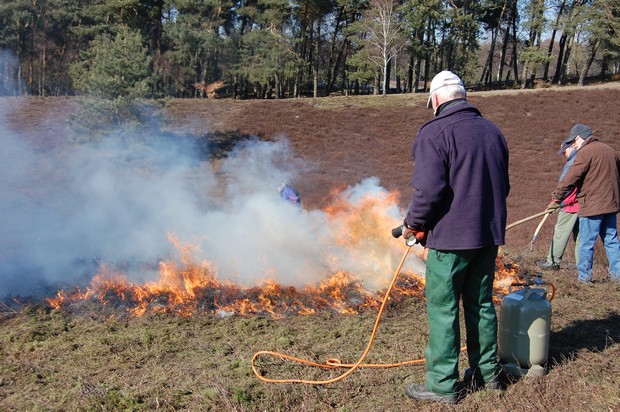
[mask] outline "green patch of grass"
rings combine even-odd
[[[251,403],[253,398],[251,394],[246,389],[242,388],[233,388],[233,394],[232,396],[234,401],[242,405],[247,406]]]
[[[150,410],[141,397],[132,395],[121,389],[116,388],[112,388],[107,390],[96,392],[91,394],[87,397],[86,404],[87,408],[91,408],[99,410],[116,410],[133,411]]]

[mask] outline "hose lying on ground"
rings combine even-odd
[[[301,383],[318,385],[322,385],[336,382],[344,378],[352,373],[359,368],[388,368],[425,363],[425,358],[394,363],[386,364],[366,364],[362,363],[368,354],[375,337],[378,328],[379,322],[388,300],[391,291],[396,282],[406,258],[411,248],[407,247],[403,256],[387,289],[376,318],[375,323],[365,350],[356,363],[350,364],[343,363],[337,359],[329,359],[322,364],[271,351],[260,351],[255,353],[252,359],[251,365],[254,373],[260,380],[272,383]],[[265,355],[281,358],[308,365],[326,369],[345,368],[349,368],[346,372],[336,377],[330,379],[322,380],[287,379],[273,379],[264,377],[258,370],[255,363],[259,357]],[[464,351],[467,347],[463,347],[460,351]]]

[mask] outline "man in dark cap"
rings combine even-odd
[[[620,283],[620,243],[618,239],[616,220],[616,215],[620,210],[620,158],[617,152],[609,146],[601,142],[594,136],[591,128],[583,124],[576,124],[571,130],[569,136],[564,142],[572,142],[579,151],[576,156],[573,164],[559,183],[553,194],[553,201],[560,204],[570,193],[574,187],[578,187],[579,221],[580,238],[578,252],[578,280],[583,284],[591,284],[595,240],[600,236],[606,251],[609,264],[609,273],[613,282]]]

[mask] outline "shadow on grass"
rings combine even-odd
[[[550,341],[549,360],[551,360],[549,367],[553,369],[553,363],[560,364],[568,359],[575,359],[580,351],[585,350],[595,352],[599,352],[604,350],[611,345],[620,341],[620,315],[616,312],[612,312],[606,318],[598,319],[587,319],[576,321],[559,331],[550,333]]]

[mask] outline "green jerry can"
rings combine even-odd
[[[551,315],[551,305],[547,297],[546,289],[526,287],[505,296],[500,307],[498,343],[498,352],[500,364],[508,374],[516,377],[527,376],[542,376],[546,374],[547,370],[546,366],[548,355]]]

